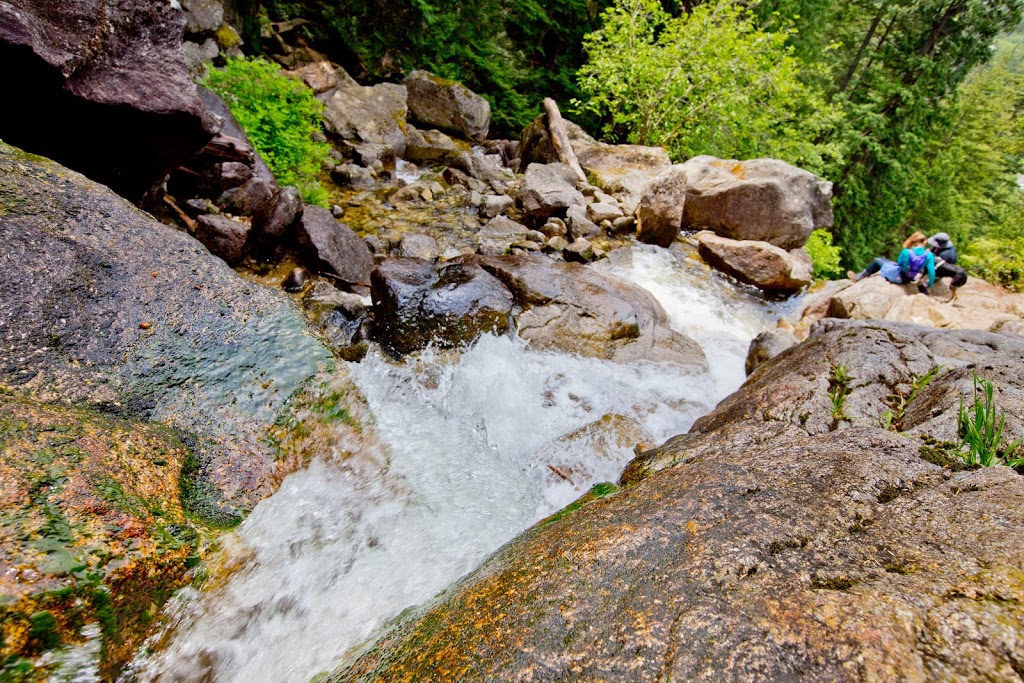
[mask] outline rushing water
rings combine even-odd
[[[664,304],[673,327],[694,337],[707,352],[712,371],[695,375],[668,363],[626,365],[531,350],[520,339],[486,337],[460,356],[426,353],[417,361],[399,365],[373,355],[349,370],[368,403],[384,445],[370,443],[345,457],[324,456],[286,479],[278,493],[263,502],[225,543],[224,554],[233,571],[201,592],[185,591],[170,607],[171,625],[158,641],[157,654],[139,660],[130,676],[147,681],[304,681],[337,665],[349,649],[364,643],[402,610],[432,597],[526,527],[575,499],[597,481],[615,481],[639,442],[651,445],[682,432],[743,380],[743,359],[749,339],[772,324],[781,311],[694,264],[652,247],[621,251],[597,267],[646,287]]]

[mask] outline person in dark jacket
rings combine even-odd
[[[927,239],[928,249],[935,255],[935,269],[937,278],[946,277],[952,278],[950,288],[955,289],[966,283],[968,275],[965,270],[957,265],[957,251],[954,244],[946,233],[940,232]]]

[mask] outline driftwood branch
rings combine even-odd
[[[581,167],[574,151],[556,102],[550,98],[545,98],[543,102],[548,121],[548,126],[553,146],[559,161],[568,166],[577,176],[580,182],[587,182],[586,176]]]
[[[174,211],[174,212],[183,223],[191,234],[195,234],[196,230],[196,224],[194,220],[188,216],[172,198],[166,195],[162,198],[165,204]]]

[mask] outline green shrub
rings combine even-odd
[[[813,276],[817,279],[837,279],[843,276],[844,272],[840,264],[841,254],[841,248],[833,245],[833,235],[825,229],[817,229],[812,232],[805,247],[813,262]]]
[[[302,82],[285,75],[277,65],[262,59],[229,59],[225,68],[211,70],[204,84],[225,99],[239,123],[280,183],[297,187],[307,203],[325,204],[327,198],[317,179],[322,163],[330,149],[328,145],[314,141],[313,134],[320,129],[322,105]]]
[[[1024,291],[1024,239],[1006,239],[985,237],[974,241],[969,244],[962,257],[963,265],[973,274],[989,282],[1000,285],[1015,291]]]
[[[1024,455],[1019,453],[1023,439],[1009,444],[1003,434],[1006,413],[995,405],[992,381],[973,376],[973,406],[966,407],[961,397],[958,414],[958,435],[961,440],[961,457],[968,466],[990,466],[1004,463],[1013,467],[1017,467],[1024,463]]]

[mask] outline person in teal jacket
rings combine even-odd
[[[888,281],[894,284],[916,283],[921,292],[927,294],[935,279],[935,256],[927,247],[927,239],[925,235],[916,231],[905,242],[896,262],[882,258],[876,258],[860,273],[848,272],[849,279],[857,281],[879,272]],[[927,275],[927,283],[924,282]]]

